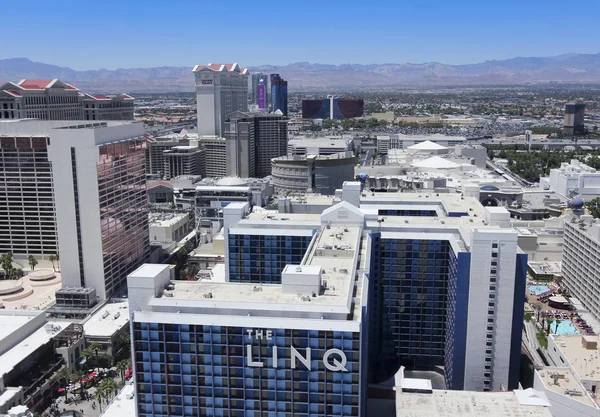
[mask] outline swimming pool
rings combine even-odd
[[[536,295],[538,295],[546,292],[550,290],[550,289],[548,286],[544,285],[532,285],[528,287],[528,288],[531,294]]]
[[[559,324],[558,325],[558,329],[557,329],[556,328],[556,320],[553,320],[550,326],[550,330],[557,335],[574,334],[580,334],[580,332],[574,325],[571,321],[567,320],[561,320]]]

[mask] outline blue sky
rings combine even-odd
[[[486,60],[511,58],[517,56],[548,56],[569,52],[600,53],[600,32],[598,28],[600,0],[572,3],[566,1],[512,0],[396,1],[286,0],[269,2],[226,0],[97,0],[93,1],[53,0],[2,1],[3,35],[0,58],[25,57],[37,61],[80,69],[148,67],[153,66],[189,66],[211,62],[238,62],[243,65],[282,64],[302,61],[337,64],[343,63],[436,62],[452,64],[474,63]]]

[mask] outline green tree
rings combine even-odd
[[[30,255],[28,257],[28,264],[30,265],[31,269],[31,271],[34,271],[35,266],[39,263],[38,262],[35,258],[34,256]]]
[[[525,312],[524,315],[524,319],[526,322],[530,322],[532,319],[532,313],[530,312]]]
[[[98,387],[94,395],[99,405],[99,410],[101,414],[102,412],[102,401],[105,395],[105,393]]]
[[[600,218],[600,198],[594,198],[594,199],[587,203],[586,206],[589,213],[595,218]]]
[[[535,303],[533,307],[537,314],[537,316],[536,318],[539,323],[540,317],[540,315],[542,311],[543,307],[542,303],[538,301],[538,302]]]
[[[558,334],[558,329],[559,325],[561,322],[561,320],[560,319],[556,319],[555,322],[555,329],[554,334]]]
[[[551,329],[552,319],[548,317],[547,316],[545,320],[546,324],[546,331],[549,336]]]
[[[56,272],[55,262],[59,261],[58,260],[58,256],[56,255],[50,255],[49,258],[52,264],[54,272]]]
[[[545,349],[547,349],[548,345],[548,341],[547,336],[544,330],[542,329],[540,329],[536,335],[539,345]]]
[[[16,280],[20,279],[23,275],[23,270],[20,268],[13,268],[11,271],[10,279]]]
[[[119,362],[118,362],[116,366],[116,369],[119,374],[122,381],[124,381],[124,373],[128,370],[131,365],[129,360],[123,360]]]
[[[116,386],[116,384],[113,378],[107,378],[102,380],[98,388],[99,391],[100,389],[104,393],[107,400],[115,394]]]
[[[13,260],[13,256],[12,252],[9,251],[1,257],[1,262],[2,268],[5,272],[5,279],[10,279],[12,270],[14,269],[12,265]]]
[[[55,374],[55,379],[59,381],[59,384],[63,385],[64,383],[64,388],[65,402],[67,401],[68,395],[68,387],[71,374],[67,366],[63,365]]]

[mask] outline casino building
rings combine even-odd
[[[333,205],[318,214],[266,211],[251,213],[246,202],[230,203],[224,210],[226,274],[223,280],[171,281],[169,266],[146,264],[128,276],[128,280],[137,391],[137,417],[166,416],[366,416],[366,388],[368,382],[380,382],[392,377],[401,365],[411,369],[434,369],[442,366],[448,389],[490,391],[516,388],[518,384],[526,266],[526,256],[517,248],[517,233],[509,227],[509,212],[500,208],[484,208],[474,198],[457,195],[361,193],[360,183],[346,182]]]

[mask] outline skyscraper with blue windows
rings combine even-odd
[[[443,367],[446,384],[449,389],[490,390],[513,389],[518,382],[526,260],[517,247],[517,233],[509,227],[507,210],[483,207],[473,198],[453,195],[429,196],[405,193],[360,195],[360,185],[352,183],[342,193],[343,200],[318,214],[310,214],[310,200],[303,204],[303,213],[249,212],[247,203],[232,203],[224,209],[226,275],[223,279],[194,282],[170,281],[168,266],[147,264],[128,277],[137,391],[137,417],[168,416],[366,416],[366,383],[390,378],[402,364],[410,369],[433,369]]]
[[[271,74],[270,77],[271,89],[272,111],[274,112],[278,110],[282,112],[284,116],[288,117],[288,82],[281,78],[279,74]]]

